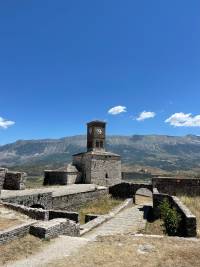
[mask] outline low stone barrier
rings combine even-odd
[[[67,219],[57,218],[59,219],[54,219],[50,221],[36,223],[30,227],[30,234],[31,234],[40,238],[52,238],[57,237],[57,236],[62,234],[70,236],[79,236],[80,234],[80,226],[74,222]]]
[[[79,215],[77,212],[73,212],[57,210],[46,210],[39,208],[32,208],[22,205],[15,204],[13,203],[9,203],[3,202],[3,205],[8,208],[16,211],[26,215],[33,219],[38,220],[42,220],[42,221],[55,219],[56,218],[63,218],[71,220],[77,223],[78,221],[79,223]]]
[[[34,221],[32,222],[24,223],[24,224],[7,229],[3,231],[0,231],[0,244],[3,244],[13,240],[24,236],[29,233],[30,227],[36,222]]]
[[[26,215],[33,219],[38,220],[49,220],[49,211],[47,210],[42,209],[32,208],[25,206],[12,203],[9,203],[3,202],[3,205],[6,207],[21,213]]]
[[[171,207],[175,207],[177,211],[181,216],[181,221],[180,226],[178,231],[181,236],[190,237],[195,237],[197,234],[197,227],[196,216],[194,216],[191,212],[177,197],[168,195],[168,194],[159,193],[157,189],[155,188],[154,187],[153,194],[153,207],[154,217],[156,218],[160,218],[160,209],[159,207],[165,198],[166,199],[168,200],[171,206]]]

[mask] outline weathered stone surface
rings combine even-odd
[[[3,188],[4,181],[5,179],[5,175],[8,170],[4,168],[0,168],[0,194],[1,196],[1,191]]]
[[[75,211],[84,205],[89,201],[91,201],[95,199],[97,199],[108,194],[108,189],[106,188],[96,188],[96,189],[89,191],[78,193],[71,194],[65,195],[61,195],[53,196],[53,209],[57,210],[58,209],[68,210]]]
[[[33,219],[38,220],[49,220],[49,211],[47,210],[35,208],[31,208],[26,206],[13,203],[7,203],[3,202],[3,204],[4,206],[21,213],[26,215]]]
[[[117,184],[113,186],[109,187],[109,193],[114,197],[127,198],[131,198],[132,196],[134,203],[135,201],[135,195],[137,191],[138,190],[142,188],[150,190],[152,193],[153,189],[151,184],[141,183],[134,183],[122,182],[124,183]]]
[[[76,167],[71,164],[68,164],[66,167],[55,170],[45,170],[44,173],[44,185],[57,185],[55,184],[62,185],[73,184],[80,183],[81,181],[81,175],[76,168]]]
[[[60,218],[58,219],[54,219],[50,221],[42,222],[37,223],[30,227],[30,234],[31,234],[40,238],[52,238],[57,237],[57,236],[62,234],[70,236],[79,236],[80,234],[80,226],[74,222],[67,219],[64,219]]]
[[[152,179],[152,183],[153,187],[158,189],[158,191],[164,193],[172,195],[187,195],[191,196],[200,195],[200,178],[182,178],[168,177],[164,178],[158,177],[159,178],[154,178]]]
[[[17,191],[12,194],[5,194],[1,197],[2,201],[6,202],[13,203],[30,207],[40,207],[44,209],[51,209],[52,207],[52,192],[45,192],[35,193],[31,190],[24,190],[23,193],[25,194],[18,194]]]
[[[90,151],[90,152],[79,154],[73,156],[73,164],[77,166],[77,167],[82,173],[83,178],[83,182],[106,186],[110,186],[121,182],[121,160],[120,156],[109,152],[95,151]]]
[[[7,171],[5,174],[5,178],[3,188],[9,190],[21,190],[25,189],[25,183],[27,175],[26,173],[22,172],[13,172]]]
[[[0,231],[0,244],[6,243],[13,240],[24,236],[29,233],[30,227],[36,222],[34,221],[32,222],[24,223],[24,224],[7,229],[4,231]]]

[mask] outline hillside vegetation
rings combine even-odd
[[[107,136],[107,150],[120,154],[124,164],[129,165],[148,166],[154,168],[158,168],[165,171],[174,171],[181,170],[185,171],[192,170],[200,170],[200,137],[191,135],[180,137],[160,135],[134,135],[132,136]],[[29,140],[21,140],[11,144],[0,146],[0,166],[8,166],[14,169],[19,168],[30,172],[31,175],[40,174],[44,168],[52,168],[59,167],[71,161],[72,154],[84,151],[86,150],[86,136],[83,135],[79,136],[67,137],[59,139]]]

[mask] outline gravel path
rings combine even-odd
[[[43,267],[50,263],[68,256],[76,252],[79,248],[83,246],[88,242],[95,240],[97,236],[101,236],[128,233],[136,233],[139,229],[143,229],[145,226],[145,221],[143,217],[144,212],[143,211],[143,206],[138,205],[136,206],[130,207],[117,214],[116,216],[93,230],[82,237],[75,237],[61,236],[51,241],[51,243],[45,247],[40,252],[33,255],[26,259],[21,260],[16,262],[12,264],[6,265],[6,267],[28,267],[26,266],[35,267]]]

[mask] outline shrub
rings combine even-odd
[[[172,236],[177,235],[179,226],[180,225],[181,217],[178,213],[176,209],[175,208],[171,208],[169,201],[166,199],[164,199],[162,203],[161,203],[159,207],[160,209],[161,215],[161,219],[162,219],[164,223],[163,225],[165,229],[165,232],[170,236]]]

